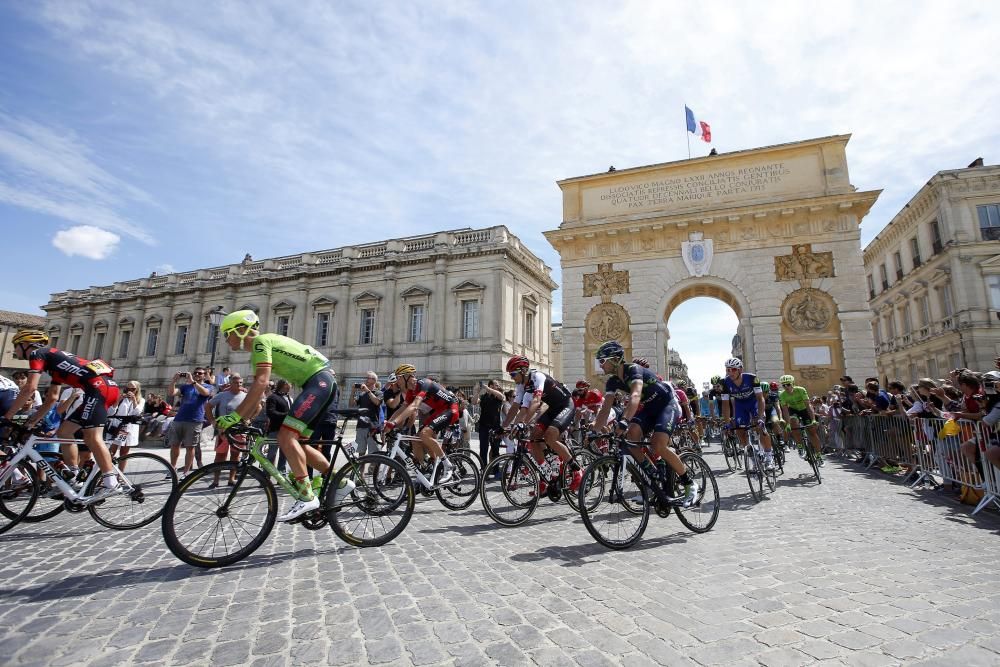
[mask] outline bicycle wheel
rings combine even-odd
[[[815,452],[810,451],[807,457],[813,472],[818,484],[821,484],[822,482],[819,463],[816,456]]]
[[[528,463],[527,455],[507,454],[495,458],[483,472],[480,492],[482,503],[488,514],[494,521],[503,526],[508,527],[521,525],[530,518],[537,506],[539,493],[539,481],[537,469]]]
[[[3,473],[10,473],[0,485],[0,533],[6,532],[28,515],[37,501],[39,487],[37,471],[26,461],[20,461],[12,473],[4,465]]]
[[[48,477],[45,473],[36,469],[39,478],[38,495],[35,503],[29,513],[21,519],[26,523],[37,523],[52,518],[65,510],[65,503],[61,494],[57,495],[58,488]]]
[[[755,501],[760,501],[763,497],[763,475],[757,466],[763,464],[755,456],[752,449],[748,447],[744,451],[743,456],[744,470],[750,489],[751,495]]]
[[[252,466],[236,462],[222,462],[205,466],[188,475],[169,498],[163,514],[162,525],[163,536],[170,551],[181,560],[192,565],[205,568],[225,566],[239,561],[251,555],[266,540],[273,528],[278,510],[278,504],[275,487],[266,473]],[[230,487],[225,484],[234,469],[237,474],[237,485]],[[219,476],[220,483],[213,488],[216,472]]]
[[[575,453],[570,466],[564,466],[562,484],[561,484],[567,502],[575,512],[579,512],[579,488],[571,492],[572,475],[576,468],[583,472],[598,458],[589,451],[582,450]],[[599,485],[584,492],[589,506],[596,507],[604,495],[605,480],[603,476],[598,475],[593,477],[591,483]]]
[[[630,547],[640,539],[649,522],[650,506],[646,485],[635,482],[641,479],[639,470],[630,463],[623,470],[618,456],[607,456],[598,459],[587,468],[579,492],[578,502],[583,523],[594,539],[607,548],[622,549]],[[604,500],[592,507],[586,491],[597,487],[600,482],[593,478],[601,478],[611,486]],[[639,508],[638,514],[626,506],[625,498],[632,498],[631,504]]]
[[[404,465],[395,460],[379,454],[362,456],[354,463],[349,463],[336,472],[329,484],[323,504],[327,519],[334,533],[348,544],[361,547],[380,546],[392,541],[405,529],[413,514],[415,506],[415,493]],[[355,486],[349,494],[344,494],[341,490],[348,482]],[[393,482],[376,486],[371,480],[379,478]],[[371,474],[360,474],[361,470],[371,470]]]
[[[690,530],[697,533],[709,532],[716,523],[720,509],[720,499],[717,482],[711,469],[705,460],[698,456],[690,453],[680,456],[687,467],[688,473],[692,480],[698,484],[699,491],[696,501],[689,507],[674,506],[676,513],[680,521]],[[675,482],[678,486],[672,495],[679,496],[685,492],[682,486],[674,475]]]
[[[734,443],[729,438],[725,438],[722,443],[722,447],[728,470],[734,473],[738,468],[739,456],[738,451]]]
[[[453,510],[466,509],[474,502],[479,491],[480,477],[479,469],[466,452],[452,454],[448,457],[454,467],[451,481],[436,490],[437,499],[447,508]]]
[[[88,506],[88,510],[94,520],[106,527],[119,530],[127,530],[142,527],[154,521],[162,515],[166,504],[177,483],[176,473],[167,461],[153,454],[138,453],[125,456],[118,460],[116,467],[120,492]],[[102,475],[93,475],[85,489],[85,495],[91,495],[98,491]]]
[[[777,475],[784,475],[784,470],[785,456],[784,445],[778,441],[772,440],[772,447]]]
[[[762,471],[764,480],[766,482],[769,492],[773,492],[776,487],[777,471],[776,473],[777,463],[772,463],[772,468],[767,470],[766,464],[761,464],[764,466]]]

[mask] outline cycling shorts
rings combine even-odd
[[[453,403],[443,409],[431,413],[422,421],[421,428],[431,428],[435,435],[439,436],[450,426],[457,424],[460,420],[459,403]]]
[[[328,408],[338,394],[338,385],[335,375],[327,368],[323,368],[306,380],[301,388],[301,392],[293,403],[281,426],[295,432],[302,438],[308,438],[313,432],[311,427],[318,424],[326,415]]]
[[[88,384],[83,387],[84,395],[79,407],[67,417],[66,421],[76,424],[83,430],[95,428],[103,428],[107,419],[108,409],[118,401],[120,390],[117,384],[109,376],[97,376]]]
[[[789,413],[790,417],[795,417],[798,419],[800,426],[810,426],[816,421],[810,419],[808,410],[800,410],[789,408]]]
[[[537,424],[544,430],[551,426],[556,427],[560,434],[564,432],[572,424],[575,411],[572,401],[568,401],[561,405],[549,405],[545,413],[538,419]]]
[[[755,422],[759,420],[758,404],[755,402],[745,405],[736,404],[734,418],[736,425],[741,427],[756,426]]]
[[[645,437],[657,432],[668,433],[672,432],[674,421],[681,413],[679,405],[676,401],[672,400],[670,395],[663,393],[653,395],[648,401],[641,403],[639,409],[633,417],[631,423],[639,425]]]

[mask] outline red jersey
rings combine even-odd
[[[414,390],[406,392],[404,400],[407,404],[412,403],[415,398],[421,398],[420,411],[424,413],[438,413],[449,409],[458,402],[454,395],[439,384],[429,379],[425,378],[417,381],[417,385]]]
[[[573,396],[573,401],[574,407],[578,410],[585,407],[591,410],[595,411],[600,408],[603,402],[603,396],[599,391],[591,389],[586,392],[583,396]]]
[[[95,385],[95,381],[102,376],[113,376],[114,369],[101,360],[89,361],[66,352],[53,348],[38,348],[29,353],[29,373],[38,373],[45,372],[49,374],[54,384],[86,389]]]

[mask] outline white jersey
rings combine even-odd
[[[0,375],[0,392],[4,392],[11,391],[15,392],[15,394],[19,393],[19,389],[16,383],[10,379],[5,376]]]

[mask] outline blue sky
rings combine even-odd
[[[686,155],[683,103],[711,124],[719,152],[849,132],[851,181],[861,189],[886,189],[862,228],[865,242],[939,169],[963,167],[980,155],[992,164],[1000,160],[998,3],[790,3],[564,2],[542,3],[158,2],[44,1],[0,4],[0,229],[7,231],[6,272],[24,277],[0,287],[0,308],[37,313],[52,291],[239,261],[246,252],[260,258],[450,228],[507,224],[558,272],[558,258],[540,233],[560,223],[559,178],[682,158]]]

